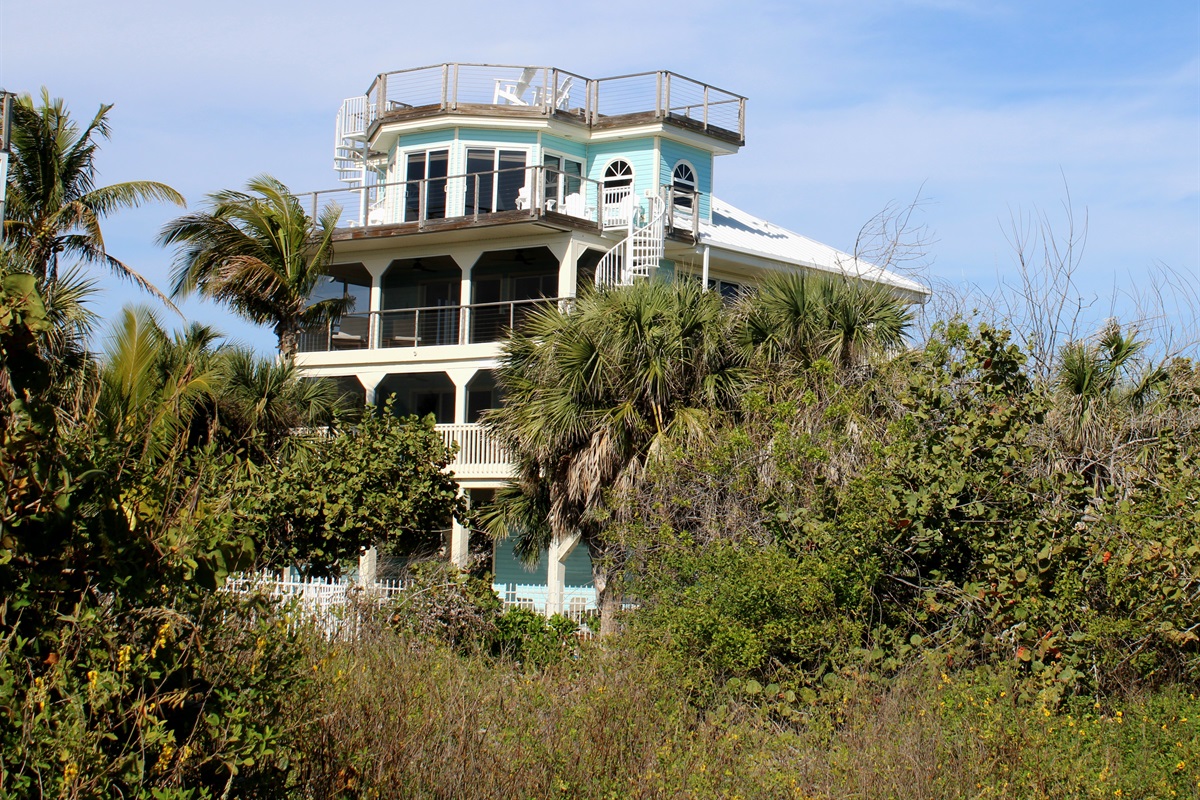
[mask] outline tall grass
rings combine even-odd
[[[1200,776],[1200,702],[1185,690],[1169,689],[1109,706],[1082,705],[1052,710],[1017,702],[1005,677],[987,673],[913,672],[885,687],[846,679],[785,720],[767,703],[726,696],[700,707],[679,675],[617,642],[589,643],[573,658],[540,671],[481,655],[464,655],[382,630],[355,642],[320,646],[312,667],[322,689],[316,707],[305,709],[311,732],[295,774],[301,794],[314,797],[495,798],[792,798],[1195,797]]]

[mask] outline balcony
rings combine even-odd
[[[666,70],[592,79],[551,67],[451,63],[378,74],[363,98],[356,126],[365,137],[375,123],[449,113],[476,113],[555,117],[594,128],[659,120],[701,132],[739,145],[744,142],[744,97]]]
[[[456,477],[465,479],[478,478],[491,478],[506,479],[514,476],[511,461],[504,449],[489,436],[485,428],[477,423],[461,423],[459,424],[439,424],[434,427],[446,445],[458,444],[458,453],[449,468],[454,472]]]
[[[320,327],[302,332],[299,343],[299,352],[329,352],[351,350],[403,348],[491,343],[503,340],[537,309],[569,304],[573,298],[538,298],[536,299],[452,306],[394,309],[344,314],[339,319]]]
[[[540,220],[563,226],[599,230],[623,229],[644,219],[647,210],[643,199],[633,195],[629,186],[604,186],[597,181],[544,166],[532,166],[452,176],[333,189],[297,194],[297,198],[315,220],[332,207],[338,210],[338,229],[385,228],[391,234]],[[699,217],[690,211],[700,203],[700,193],[663,185],[659,190],[668,201],[668,229],[696,236]]]

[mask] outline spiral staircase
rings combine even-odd
[[[628,231],[626,236],[605,254],[597,264],[595,276],[596,288],[630,285],[640,278],[649,278],[659,266],[664,250],[666,203],[657,193],[647,191],[647,222],[639,226],[636,221],[637,214],[629,213]]]

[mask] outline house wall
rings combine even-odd
[[[713,183],[713,154],[707,150],[662,138],[660,146],[661,158],[659,178],[659,185],[667,185],[671,184],[674,168],[679,161],[687,161],[695,171],[698,190],[701,194],[699,205],[702,220],[711,220],[711,199]]]

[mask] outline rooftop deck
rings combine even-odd
[[[515,116],[543,116],[570,121],[595,129],[641,122],[664,121],[740,145],[744,143],[744,97],[666,70],[599,78],[588,78],[553,67],[451,63],[378,74],[366,91],[357,124],[361,133],[367,134],[375,123],[419,118],[433,114],[498,113]]]

